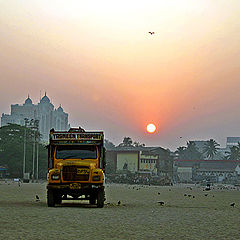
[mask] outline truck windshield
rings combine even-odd
[[[80,145],[78,146],[57,146],[56,151],[56,156],[55,154],[56,159],[96,159],[97,157],[97,148],[96,146],[88,145]]]

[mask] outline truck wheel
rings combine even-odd
[[[54,207],[55,205],[55,199],[54,192],[52,190],[48,190],[47,193],[47,201],[48,207]]]
[[[62,196],[58,194],[59,195],[54,196],[56,197],[55,200],[56,205],[57,204],[61,204],[62,202]]]
[[[105,201],[104,196],[104,191],[102,190],[100,190],[97,195],[97,207],[99,208],[103,208],[104,204],[104,199]]]

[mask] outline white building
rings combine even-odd
[[[18,124],[23,126],[25,123],[25,118],[39,120],[39,130],[43,141],[47,141],[48,139],[50,129],[54,128],[56,130],[68,130],[70,126],[68,122],[68,114],[64,112],[62,107],[60,106],[56,109],[54,109],[54,105],[50,101],[45,92],[45,96],[41,98],[40,103],[35,105],[29,97],[26,99],[24,104],[22,105],[17,104],[11,105],[11,114],[2,114],[1,121],[1,126],[5,126],[11,123]]]
[[[226,148],[229,148],[233,146],[237,146],[240,141],[240,137],[227,137]]]

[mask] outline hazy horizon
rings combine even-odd
[[[230,0],[196,1],[192,0],[154,1],[112,1],[108,0],[96,1],[52,0],[0,1],[0,55],[1,79],[0,112],[10,114],[10,104],[23,104],[29,94],[35,105],[39,100],[41,90],[42,95],[46,91],[56,108],[61,104],[64,110],[68,113],[71,126],[81,126],[87,130],[104,130],[106,138],[118,145],[126,135],[136,141],[144,143],[148,146],[159,146],[172,149],[185,145],[188,140],[208,140],[212,137],[225,148],[226,136],[240,136],[239,125],[240,119],[239,102],[240,80],[240,34],[239,30],[240,0]],[[146,133],[146,125],[151,122],[157,126],[157,131],[153,134]],[[150,36],[149,32],[154,30],[155,34]]]

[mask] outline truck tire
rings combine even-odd
[[[62,203],[62,199],[61,194],[60,196],[59,194],[55,196],[55,203],[57,204],[61,204]]]
[[[103,208],[104,204],[105,197],[104,194],[104,190],[100,190],[97,195],[97,207],[99,208]]]
[[[52,190],[48,190],[47,193],[47,201],[48,207],[54,207],[55,205],[55,199],[54,192]]]

